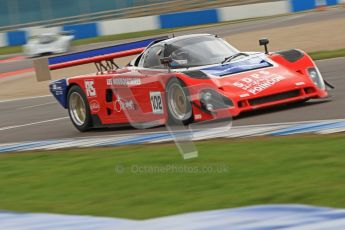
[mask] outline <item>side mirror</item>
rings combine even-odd
[[[269,40],[267,38],[263,38],[259,40],[259,44],[260,46],[264,46],[265,48],[265,54],[266,54],[270,53],[268,52],[268,48],[267,45],[269,44]]]

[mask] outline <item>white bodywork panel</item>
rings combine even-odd
[[[64,53],[69,51],[71,47],[71,43],[74,37],[73,35],[65,33],[57,34],[50,33],[48,34],[44,34],[37,36],[36,36],[29,38],[28,43],[23,46],[23,50],[25,55],[29,57],[33,57],[40,56],[44,54],[55,54]]]

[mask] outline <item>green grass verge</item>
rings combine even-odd
[[[22,51],[22,46],[9,46],[5,47],[0,47],[0,55],[5,55],[12,54],[21,53]],[[1,60],[1,56],[0,58]]]
[[[187,212],[235,207],[260,204],[295,203],[345,208],[344,183],[345,174],[344,135],[335,136],[318,136],[250,139],[242,140],[216,140],[196,143],[200,156],[194,160],[183,161],[175,146],[171,144],[161,145],[146,145],[112,148],[71,150],[33,153],[0,154],[0,209],[4,210],[74,214],[81,214],[142,219]],[[207,167],[214,171],[207,173],[191,173]],[[151,169],[156,170],[168,170],[168,172],[147,173]],[[147,171],[139,174],[138,169]],[[186,168],[183,173],[179,170]],[[220,171],[224,167],[228,170]]]
[[[345,57],[345,49],[340,49],[336,50],[324,51],[312,52],[308,54],[315,60],[320,60],[334,58],[341,57]]]
[[[193,29],[209,28],[218,26],[248,22],[261,20],[280,17],[286,16],[291,14],[284,14],[280,15],[270,16],[265,17],[261,17],[242,19],[237,20],[229,21],[214,23],[205,24],[190,26],[179,27],[175,28],[159,29],[144,31],[128,33],[112,35],[102,36],[92,38],[76,40],[72,43],[75,45],[87,45],[87,44],[103,42],[114,41],[126,39],[137,38],[148,36],[160,35],[165,34],[171,34],[175,32],[184,31],[195,30]]]
[[[153,30],[137,32],[120,34],[113,35],[101,36],[93,38],[83,39],[73,41],[73,45],[77,45],[75,46],[81,45],[85,45],[95,43],[104,42],[121,40],[134,38],[138,38],[147,36],[151,36],[158,35],[171,32],[173,30],[171,29],[156,29],[158,30]]]
[[[173,29],[158,29],[156,30],[144,31],[138,32],[128,33],[113,35],[101,36],[93,38],[75,40],[71,43],[75,46],[85,45],[95,43],[105,42],[112,41],[116,41],[125,39],[138,38],[148,36],[161,35],[159,34],[169,33],[173,31]],[[0,55],[7,55],[11,54],[20,53],[22,52],[22,47],[20,46],[9,46],[7,47],[0,47]]]
[[[85,45],[93,43],[102,42],[113,41],[133,38],[137,38],[141,37],[158,35],[171,32],[171,30],[167,29],[163,29],[159,30],[156,30],[140,32],[130,33],[115,35],[104,36],[95,38],[84,39],[78,40],[73,41],[73,45],[77,46],[81,45]],[[345,49],[339,49],[335,50],[329,50],[323,51],[309,52],[309,55],[315,60],[320,60],[341,57],[345,57]],[[13,54],[22,52],[22,47],[20,46],[12,46],[8,47],[0,47],[0,55],[2,55]],[[1,56],[0,59],[1,61]]]

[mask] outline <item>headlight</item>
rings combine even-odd
[[[208,111],[213,111],[214,110],[214,106],[212,104],[208,104],[207,103],[206,108]]]
[[[215,91],[210,89],[205,90],[201,91],[200,96],[200,102],[203,108],[209,111],[213,111],[217,109],[228,108],[233,106],[233,104],[231,100]]]
[[[325,89],[325,84],[323,79],[319,71],[316,67],[312,67],[312,68],[307,69],[307,71],[311,79],[315,85],[319,88],[323,90]]]
[[[201,94],[202,96],[201,95],[202,100],[207,101],[211,100],[212,96],[211,92],[205,91],[207,92],[202,92]]]

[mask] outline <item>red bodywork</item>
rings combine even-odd
[[[193,117],[195,122],[220,118],[227,116],[237,116],[244,112],[267,107],[315,98],[323,98],[328,95],[326,90],[318,88],[313,82],[308,74],[307,68],[316,67],[311,58],[305,52],[299,60],[292,62],[288,60],[283,56],[277,53],[272,53],[266,56],[274,65],[270,67],[247,71],[220,77],[209,75],[205,78],[194,78],[182,72],[170,72],[166,69],[162,70],[143,69],[131,66],[110,71],[94,73],[89,75],[67,78],[67,91],[73,85],[78,85],[83,89],[88,101],[92,116],[97,118],[98,122],[94,122],[96,126],[106,126],[115,124],[151,122],[158,125],[167,122],[168,116],[165,87],[170,78],[177,78],[181,80],[188,90],[193,109]],[[209,111],[202,107],[200,100],[200,92],[204,89],[212,89],[230,100],[233,104],[230,108]],[[104,60],[108,58],[103,56],[90,59],[77,61],[50,66],[50,70]],[[112,54],[110,58],[116,58],[141,53],[144,49],[141,48]],[[160,97],[161,101],[155,101],[155,96]]]

